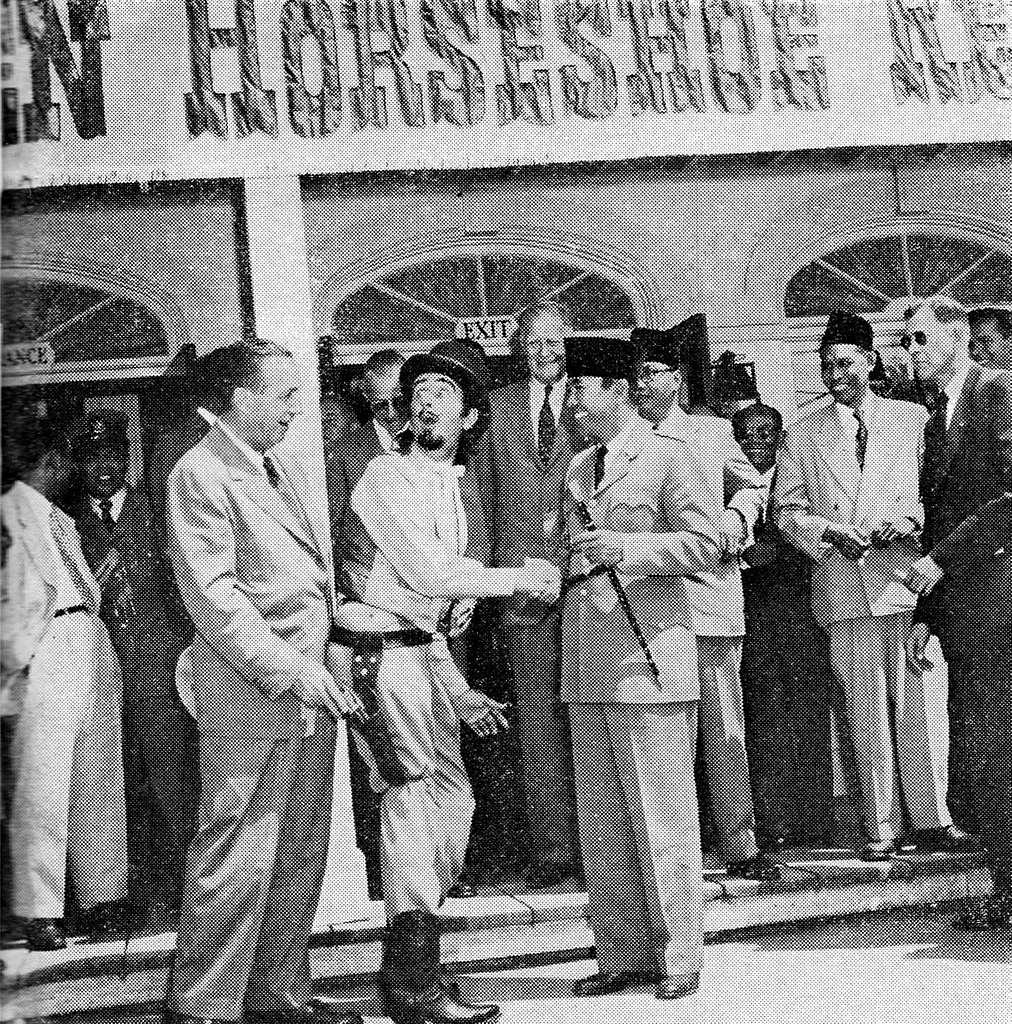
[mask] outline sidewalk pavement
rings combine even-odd
[[[788,850],[782,879],[774,883],[727,879],[721,870],[706,871],[706,930],[708,941],[778,923],[837,918],[874,911],[950,903],[989,892],[990,876],[975,854],[916,853],[884,863],[861,863],[850,849]],[[3,979],[0,1021],[28,1020],[96,1010],[152,1012],[164,996],[175,934],[150,930],[123,941],[94,944],[76,942],[63,951],[30,954],[21,943],[0,951]],[[508,884],[495,895],[448,900],[444,910],[443,961],[476,969],[498,969],[592,957],[593,937],[586,920],[587,894],[563,885],[543,892],[508,892]],[[382,903],[370,903],[361,920],[331,926],[314,936],[312,954],[314,976],[322,988],[371,990],[379,964],[384,920]]]

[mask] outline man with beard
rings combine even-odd
[[[637,329],[631,338],[639,350],[635,399],[640,415],[655,426],[656,435],[684,442],[702,467],[706,467],[708,496],[721,511],[721,540],[724,557],[708,570],[685,579],[697,642],[700,692],[699,716],[702,760],[729,877],[772,881],[780,877],[779,867],[758,847],[746,749],[740,672],[742,641],[745,627],[739,555],[768,499],[768,483],[744,455],[734,439],[730,423],[722,418],[686,414],[676,401],[681,385],[681,353],[706,348],[706,320],[698,313],[667,331]]]
[[[575,457],[567,473],[569,527],[573,547],[563,611],[561,697],[570,710],[580,838],[599,972],[575,983],[575,995],[605,995],[644,981],[655,982],[658,999],[677,999],[698,989],[703,950],[702,863],[693,765],[699,692],[696,643],[684,576],[713,570],[720,559],[718,536],[721,508],[705,481],[706,472],[684,439],[660,437],[636,413],[632,400],[637,352],[628,341],[584,337],[567,340],[567,362],[572,384],[569,401],[581,430],[600,443]]]
[[[844,693],[862,791],[862,818],[868,841],[859,854],[866,861],[887,860],[902,849],[907,825],[922,831],[948,830],[952,824],[941,787],[941,769],[933,755],[928,728],[922,672],[907,665],[904,647],[911,629],[914,601],[896,578],[906,574],[920,552],[919,532],[923,523],[918,476],[926,412],[918,404],[876,396],[868,384],[876,359],[872,327],[864,318],[837,311],[830,318],[819,347],[823,382],[834,400],[806,414],[787,430],[778,463],[774,497],[776,524],[788,541],[812,558],[812,608],[818,622],[828,633],[832,669]]]
[[[946,296],[935,296],[908,310],[903,344],[909,351],[917,378],[938,397],[924,430],[923,494],[926,510],[925,555],[913,565],[906,583],[921,596],[907,650],[913,663],[921,661],[930,632],[938,636],[949,670],[948,706],[950,739],[948,804],[957,820],[984,833],[995,884],[995,894],[956,919],[956,927],[972,930],[1009,927],[1012,922],[1012,846],[1009,823],[1009,766],[995,751],[995,719],[1008,721],[1008,629],[990,628],[996,591],[1009,588],[1008,560],[986,531],[966,527],[967,518],[1012,487],[1012,373],[979,366],[970,359],[968,311]]]
[[[560,571],[545,560],[528,559],[522,567],[488,568],[466,556],[467,524],[459,483],[484,401],[484,366],[469,347],[450,342],[437,345],[429,354],[412,356],[401,369],[401,387],[410,404],[409,428],[400,435],[396,449],[371,461],[352,493],[351,504],[361,535],[350,549],[356,553],[343,567],[351,598],[336,614],[332,654],[352,679],[370,717],[354,725],[354,735],[381,798],[381,872],[388,919],[380,981],[386,1009],[395,1022],[447,1024],[496,1020],[498,1006],[465,1004],[439,968],[439,908],[462,871],[474,803],[461,757],[460,720],[482,737],[506,727],[505,706],[470,688],[449,654],[446,635],[456,600],[519,594],[551,602],[558,596]]]

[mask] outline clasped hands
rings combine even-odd
[[[823,540],[836,548],[849,560],[858,561],[870,547],[882,548],[915,532],[915,524],[909,519],[904,518],[896,521],[881,521],[873,527],[866,523],[858,525],[833,523],[828,524],[823,534]]]
[[[543,559],[526,557],[523,566],[517,570],[518,575],[515,585],[515,593],[528,596],[548,604],[556,602],[559,598],[561,590],[561,571],[556,565]]]

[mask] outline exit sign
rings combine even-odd
[[[455,328],[455,337],[461,340],[473,341],[483,344],[487,342],[505,342],[511,337],[517,326],[515,318],[510,317],[483,317],[479,318],[464,318],[457,320]]]

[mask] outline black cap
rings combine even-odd
[[[819,346],[820,349],[837,344],[850,344],[870,352],[875,350],[872,325],[865,318],[843,311],[836,311],[831,314]]]
[[[71,441],[72,452],[75,459],[82,460],[105,450],[126,456],[129,448],[126,416],[117,410],[98,410],[88,414],[80,425],[73,431]]]
[[[635,376],[637,349],[629,339],[588,336],[572,336],[565,339],[566,369],[569,375],[631,380]]]
[[[699,312],[666,330],[638,328],[632,332],[631,340],[639,350],[639,359],[643,362],[656,362],[675,368],[688,360],[687,353],[706,346],[707,338],[706,315]]]
[[[980,322],[993,321],[997,323],[1000,330],[1005,335],[1012,334],[1012,310],[1000,307],[987,306],[969,310],[967,316],[970,327],[974,328]]]
[[[472,408],[478,408],[487,397],[488,385],[488,364],[473,347],[457,341],[438,342],[429,353],[411,355],[402,366],[400,372],[401,389],[406,396],[410,396],[417,376],[428,373],[445,375],[458,384],[464,394],[466,405]]]
[[[754,363],[737,363],[735,353],[726,350],[718,359],[714,367],[713,378],[713,392],[716,399],[724,401],[759,401],[759,395],[756,384]]]

